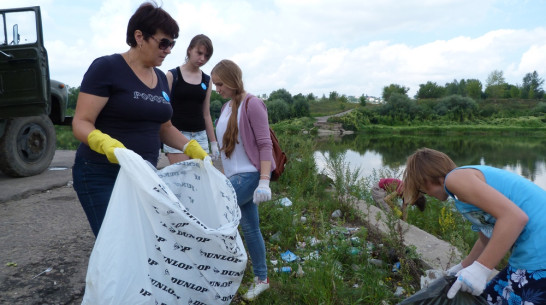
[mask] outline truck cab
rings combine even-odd
[[[32,176],[40,173],[49,167],[56,150],[56,135],[54,125],[71,125],[71,118],[65,116],[68,102],[68,89],[64,83],[50,79],[48,58],[43,39],[40,6],[0,10],[0,171],[9,176],[18,177]]]

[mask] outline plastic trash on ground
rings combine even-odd
[[[433,282],[426,288],[421,290],[398,304],[399,305],[488,305],[488,302],[483,297],[474,295],[461,291],[459,291],[453,299],[448,299],[446,294],[456,279],[454,276],[446,276],[441,278],[440,278]]]
[[[279,202],[282,206],[288,207],[292,205],[292,204],[291,200],[286,197],[284,197],[280,199]]]
[[[297,260],[300,258],[295,254],[293,253],[289,250],[287,250],[287,251],[281,254],[281,258],[286,262],[292,262]]]

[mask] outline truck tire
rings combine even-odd
[[[49,167],[55,153],[56,147],[56,135],[54,126],[48,116],[44,115],[39,116],[19,117],[10,119],[7,123],[4,135],[0,140],[0,170],[5,174],[14,177],[25,177],[39,174]]]

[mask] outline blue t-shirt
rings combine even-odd
[[[546,269],[546,191],[527,179],[517,174],[504,170],[493,167],[472,165],[460,167],[454,170],[465,168],[471,168],[476,169],[482,172],[485,178],[486,183],[509,199],[527,214],[529,220],[521,233],[513,245],[509,263],[515,268],[531,270]],[[444,187],[450,197],[454,199],[457,210],[468,220],[472,223],[472,230],[479,231],[489,238],[491,237],[496,220],[493,216],[473,205],[458,200],[444,185]]]
[[[168,84],[165,74],[158,69],[153,68],[158,80],[156,87],[151,89],[138,78],[120,54],[115,54],[95,59],[85,74],[79,91],[102,97],[108,97],[108,101],[97,117],[95,127],[104,133],[121,142],[129,149],[134,151],[155,166],[157,165],[161,143],[159,136],[160,125],[171,119],[172,113],[172,108],[168,100]],[[93,151],[86,144],[80,144],[76,155],[94,162],[109,163],[105,155]]]

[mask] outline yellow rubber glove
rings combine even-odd
[[[122,143],[97,129],[95,129],[89,134],[87,138],[89,147],[94,151],[103,154],[105,154],[110,162],[118,164],[119,163],[114,153],[114,148],[126,148]]]
[[[204,158],[208,155],[194,138],[184,145],[184,146],[183,150],[184,154],[188,155],[191,159],[199,159],[204,160]]]

